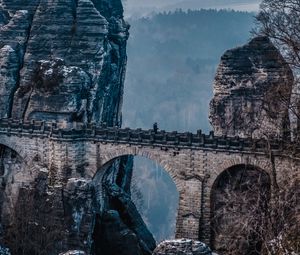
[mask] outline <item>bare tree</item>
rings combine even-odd
[[[290,99],[283,97],[278,99],[284,102],[289,109],[290,114],[291,130],[292,137],[299,138],[300,122],[300,0],[263,0],[260,6],[260,11],[256,18],[258,27],[254,32],[256,34],[266,36],[270,38],[281,52],[293,71],[295,80],[293,91]]]
[[[58,244],[63,238],[63,231],[59,228],[55,219],[51,213],[50,203],[52,203],[51,199],[46,199],[46,196],[42,194],[41,195],[34,193],[32,189],[22,187],[19,193],[18,200],[14,208],[14,213],[11,224],[8,228],[4,240],[4,244],[9,247],[12,254],[25,255],[29,254],[36,255],[45,255],[54,254],[55,249]],[[50,211],[49,215],[45,212]]]
[[[259,28],[257,32],[262,35],[268,36],[269,38],[273,39],[276,44],[283,54],[288,63],[294,68],[300,69],[300,0],[263,0],[260,7],[260,11],[257,17]]]
[[[212,232],[213,236],[212,244],[217,251],[224,255],[261,255],[291,255],[300,254],[300,208],[299,200],[300,196],[299,179],[286,179],[279,189],[274,188],[275,185],[267,174],[250,166],[241,166],[236,168],[230,169],[223,173],[214,189],[213,218]]]

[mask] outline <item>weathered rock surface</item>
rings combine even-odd
[[[2,0],[0,4],[0,118],[9,118],[58,121],[68,122],[94,123],[98,124],[105,123],[109,126],[121,126],[121,111],[126,61],[126,44],[129,26],[124,20],[121,0]],[[68,158],[63,163],[63,170],[59,174],[53,165],[48,169],[39,164],[38,157],[34,163],[40,169],[32,171],[21,158],[8,148],[0,144],[0,241],[10,248],[13,254],[17,254],[20,247],[25,254],[56,255],[62,252],[82,251],[88,254],[103,254],[94,241],[95,238],[102,243],[101,249],[107,250],[106,255],[116,254],[108,248],[115,243],[127,243],[134,247],[130,250],[124,249],[122,255],[149,254],[155,247],[155,241],[139,215],[130,198],[130,186],[132,171],[132,158],[124,157],[102,171],[106,176],[87,181],[84,166],[74,169],[68,168]],[[96,217],[106,231],[106,237],[114,236],[110,243],[101,241],[95,234],[99,232]],[[101,219],[102,215],[108,215],[113,210],[118,217]],[[110,185],[119,191],[117,200],[110,190]],[[62,176],[63,183],[55,183],[57,174]],[[84,150],[78,143],[78,151]]]
[[[2,16],[1,22],[0,33],[0,66],[1,70],[0,75],[0,118],[6,118],[11,116],[13,101],[14,94],[18,87],[19,79],[19,73],[22,66],[24,52],[25,50],[28,33],[28,30],[30,26],[29,15],[28,11],[24,10],[18,10],[13,13],[10,18],[7,10],[0,9],[0,12]]]
[[[153,255],[212,255],[212,253],[209,247],[204,244],[200,242],[187,239],[179,239],[177,240],[173,240],[165,241],[158,245],[158,247],[154,250]]]
[[[93,233],[91,229],[93,228],[95,219],[95,191],[94,187],[91,182],[84,179],[71,178],[68,181],[63,191],[62,200],[63,200],[64,220],[65,224],[67,228],[68,237],[67,248],[72,249],[80,249],[89,252],[89,250],[85,247],[91,247],[93,242],[92,235]]]
[[[117,211],[111,210],[112,211],[107,211],[99,222],[99,226],[98,228],[100,231],[96,233],[95,241],[97,244],[96,253],[99,254],[104,253],[102,254],[127,255],[141,255],[147,253],[140,251],[144,248],[140,246],[140,244],[137,235],[124,224],[122,219]],[[152,254],[151,253],[146,254]]]
[[[221,135],[247,137],[261,137],[265,135],[269,137],[282,137],[288,129],[289,124],[288,119],[288,106],[290,99],[293,83],[293,76],[292,71],[279,52],[268,38],[264,37],[256,37],[247,44],[241,47],[229,50],[222,56],[220,64],[218,68],[214,83],[214,97],[210,105],[210,121],[217,135]]]
[[[104,217],[97,217],[94,235],[95,245],[95,250],[96,254],[101,254],[102,251],[104,254],[121,255],[150,255],[157,245],[151,233],[150,233],[131,199],[130,192],[130,186],[132,171],[132,157],[125,156],[120,158],[120,160],[113,163],[106,171],[98,172],[94,179],[95,189],[98,190],[102,190],[102,195],[97,198],[97,204],[106,208],[110,208],[110,210],[100,210],[103,216]],[[100,183],[99,179],[103,180]]]
[[[120,0],[112,1],[88,0],[32,1],[3,0],[1,5],[0,52],[1,73],[0,75],[1,87],[0,91],[1,99],[0,117],[10,117],[30,119],[42,119],[96,122],[105,122],[110,125],[120,125],[121,117],[120,107],[122,103],[122,99],[126,61],[126,43],[128,36],[128,25],[123,19],[123,8]]]

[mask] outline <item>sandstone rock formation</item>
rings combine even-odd
[[[212,255],[212,253],[209,247],[202,243],[197,241],[193,241],[188,239],[180,239],[176,240],[173,240],[165,241],[158,245],[158,247],[154,250],[153,255]]]
[[[0,118],[8,118],[57,121],[67,124],[71,122],[105,124],[109,126],[121,126],[121,111],[126,64],[126,47],[129,26],[124,20],[121,0],[1,0],[0,8]],[[132,158],[125,157],[116,161],[106,169],[98,169],[101,174],[88,182],[85,177],[84,165],[77,169],[70,169],[67,161],[63,163],[63,183],[56,183],[52,174],[57,174],[55,167],[47,170],[36,157],[35,162],[38,168],[31,169],[21,157],[8,147],[0,144],[0,244],[5,244],[16,255],[21,248],[24,254],[55,255],[67,251],[80,251],[90,254],[100,254],[100,250],[106,249],[109,244],[98,238],[99,224],[106,229],[107,236],[113,235],[116,243],[126,243],[130,241],[137,254],[150,254],[155,247],[155,241],[143,222],[130,198],[130,186],[132,171]],[[119,217],[111,230],[106,215],[113,211]],[[117,188],[118,198],[112,195],[110,186]],[[123,254],[132,255],[131,251],[124,249]],[[100,240],[101,246],[95,244],[94,239]],[[83,150],[78,143],[78,153]],[[76,172],[76,178],[72,178],[72,172]],[[121,235],[125,232],[130,234]]]
[[[126,254],[135,255],[140,255],[146,252],[149,254],[151,254],[150,250],[142,252],[141,251],[144,247],[142,246],[143,242],[139,242],[137,235],[131,230],[127,228],[118,212],[119,211],[112,210],[106,212],[101,220],[97,223],[102,225],[99,226],[100,233],[97,233],[97,237],[95,240],[98,246],[96,250],[97,254],[109,254],[128,255]],[[144,246],[147,247],[147,244]]]
[[[214,130],[217,135],[221,135],[247,137],[283,137],[289,129],[288,114],[288,109],[293,83],[293,75],[291,70],[288,65],[279,52],[268,38],[264,37],[256,37],[247,44],[241,47],[229,50],[222,56],[220,64],[218,68],[214,83],[214,97],[210,105],[210,120]]]
[[[150,255],[157,245],[152,235],[147,228],[134,204],[131,200],[130,191],[130,184],[132,172],[132,157],[123,156],[119,161],[115,161],[106,171],[98,172],[94,179],[94,183],[96,190],[106,190],[104,195],[97,197],[97,203],[105,208],[110,208],[110,210],[100,210],[102,217],[98,217],[96,220],[96,225],[94,234],[95,246],[94,248],[97,255],[103,253],[107,254],[130,255]],[[130,222],[130,228],[128,228],[128,222]],[[98,180],[102,178],[102,182]]]
[[[126,59],[126,41],[128,37],[128,25],[123,19],[123,9],[120,0],[112,1],[82,0],[38,1],[2,0],[1,5],[0,54],[1,72],[0,76],[1,86],[1,100],[0,117],[9,117],[31,119],[43,119],[94,122],[106,122],[110,125],[119,125],[121,120],[121,108]]]

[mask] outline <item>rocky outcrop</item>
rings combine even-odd
[[[64,215],[64,222],[67,229],[68,236],[67,237],[67,248],[72,249],[81,249],[90,252],[88,248],[92,247],[93,243],[92,235],[93,233],[91,229],[94,225],[95,217],[95,191],[94,187],[91,182],[84,179],[71,178],[68,181],[66,186],[64,187],[62,196]]]
[[[19,81],[19,74],[22,67],[23,58],[26,46],[28,32],[30,25],[30,20],[28,11],[24,10],[17,10],[9,16],[8,10],[0,10],[2,17],[1,21],[0,34],[0,66],[1,70],[0,75],[0,118],[6,118],[11,116],[13,101],[14,94],[18,87]]]
[[[210,249],[209,247],[202,243],[197,241],[193,241],[188,239],[179,239],[177,240],[173,240],[165,241],[158,245],[158,247],[154,250],[153,255],[211,255],[213,254]]]
[[[214,97],[210,105],[210,120],[216,134],[221,135],[247,137],[283,137],[289,128],[288,115],[288,109],[293,83],[293,75],[290,68],[279,52],[268,38],[264,37],[256,37],[247,44],[241,47],[229,50],[222,56],[220,64],[218,68],[214,83]]]
[[[1,15],[0,41],[1,85],[1,101],[0,116],[30,119],[42,119],[93,122],[105,122],[110,125],[120,125],[122,99],[126,61],[126,43],[128,36],[128,25],[123,19],[123,9],[120,1],[79,0],[41,1],[33,0],[29,1],[3,0],[0,11]]]
[[[96,254],[111,254],[118,255],[134,255],[151,254],[151,251],[142,251],[144,247],[141,246],[138,238],[136,234],[125,225],[117,210],[112,210],[110,211],[106,211],[101,219],[96,222],[100,225],[96,225],[98,230],[95,234]]]
[[[144,222],[134,204],[131,200],[130,187],[132,172],[133,157],[122,156],[119,160],[112,163],[106,171],[99,171],[93,180],[96,191],[102,190],[102,195],[97,197],[97,204],[105,208],[100,210],[101,216],[97,218],[94,234],[95,245],[94,248],[96,254],[101,254],[101,252],[105,254],[132,255],[150,255],[156,246],[155,240],[147,228]],[[110,208],[110,210],[104,209],[106,208]]]
[[[126,62],[126,47],[129,26],[124,20],[121,0],[59,0],[55,1],[25,0],[1,0],[0,8],[0,118],[15,118],[21,120],[44,120],[64,122],[66,125],[71,122],[105,124],[109,126],[121,126],[121,111]],[[47,169],[36,159],[34,163],[37,167],[32,170],[24,163],[23,159],[4,146],[0,145],[0,242],[8,246],[15,255],[20,248],[27,254],[52,255],[67,251],[82,251],[88,254],[101,254],[94,242],[95,237],[102,244],[101,249],[106,250],[111,244],[100,239],[94,234],[99,232],[98,223],[106,230],[104,238],[114,236],[112,242],[131,244],[132,250],[124,249],[122,254],[133,255],[133,248],[137,254],[150,254],[156,243],[130,199],[130,186],[132,171],[132,158],[126,157],[116,161],[106,169],[101,169],[101,177],[87,180],[84,168],[73,170],[68,168],[68,160],[59,163],[64,164],[62,173],[58,173],[54,165]],[[120,197],[112,196],[110,185],[119,191]],[[62,175],[63,183],[55,183],[57,173]],[[111,211],[115,212],[116,217],[106,217]],[[72,172],[76,170],[77,174],[72,176]],[[105,255],[114,254],[112,250]],[[79,150],[85,150],[78,145]]]

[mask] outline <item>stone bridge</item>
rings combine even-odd
[[[0,144],[9,147],[20,155],[27,166],[28,171],[34,172],[39,171],[47,171],[52,185],[63,185],[66,165],[72,169],[72,177],[84,177],[91,180],[98,171],[102,170],[115,159],[124,155],[137,155],[145,157],[156,162],[169,173],[176,185],[179,193],[179,201],[176,231],[176,236],[194,239],[200,239],[209,243],[211,236],[210,230],[211,218],[211,194],[216,180],[225,170],[237,166],[250,166],[269,174],[271,182],[274,175],[274,166],[276,166],[276,174],[279,180],[285,175],[294,175],[298,173],[300,162],[296,157],[300,149],[279,141],[268,142],[264,140],[240,139],[236,137],[215,137],[212,131],[208,136],[199,131],[196,134],[135,129],[124,129],[101,126],[77,124],[53,123],[36,121],[26,122],[8,119],[2,119],[0,123]],[[270,151],[275,156],[270,160]]]

